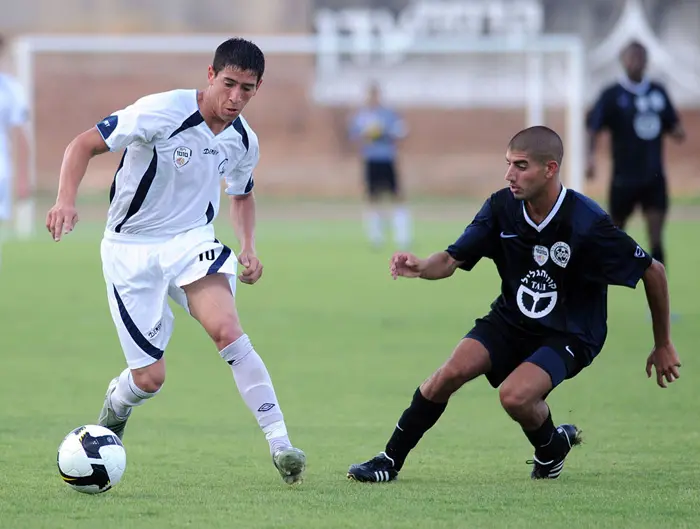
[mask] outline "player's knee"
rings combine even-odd
[[[220,351],[240,338],[244,334],[240,324],[232,321],[227,322],[222,322],[212,334],[212,337],[217,347]]]
[[[421,388],[425,397],[431,400],[436,400],[441,401],[447,399],[467,382],[475,377],[465,367],[457,362],[450,360],[443,365]]]
[[[132,377],[134,382],[138,388],[147,393],[155,393],[159,391],[163,385],[165,380],[165,370],[163,365],[159,362],[145,368],[137,369],[132,371]]]
[[[521,415],[528,410],[533,405],[533,397],[526,391],[514,384],[504,383],[499,390],[499,395],[501,404],[504,409],[510,416],[515,418]]]

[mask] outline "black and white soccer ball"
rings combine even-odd
[[[84,425],[70,432],[63,440],[58,448],[57,463],[60,474],[64,481],[73,489],[80,492],[90,494],[96,494],[104,492],[115,486],[121,479],[126,467],[126,455],[122,442],[110,429],[97,425]]]

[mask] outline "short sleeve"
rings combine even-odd
[[[611,98],[611,90],[607,90],[602,92],[591,111],[589,113],[587,117],[586,124],[588,129],[595,132],[598,132],[607,127],[609,127],[611,119],[611,106],[610,102]]]
[[[652,262],[651,256],[631,237],[612,223],[608,215],[600,218],[591,229],[587,237],[586,252],[588,262],[584,272],[589,280],[599,283],[635,288],[638,282]]]
[[[663,126],[664,131],[668,132],[673,130],[680,121],[678,114],[674,105],[666,90],[662,88],[662,92],[665,102],[664,108],[661,115]]]
[[[259,143],[256,135],[251,132],[248,134],[249,140],[248,150],[241,160],[225,177],[226,186],[225,190],[226,194],[234,196],[237,195],[244,195],[249,193],[253,190],[254,184],[254,179],[253,172],[258,163],[260,155],[259,150]]]
[[[143,143],[147,144],[153,142],[159,134],[168,129],[171,121],[167,118],[168,110],[171,106],[169,100],[161,95],[156,96],[147,96],[124,108],[115,112],[95,125],[111,152],[118,151],[134,143]]]
[[[488,199],[477,214],[458,239],[446,249],[446,252],[457,261],[463,262],[459,267],[465,270],[471,270],[479,261],[483,257],[493,257],[495,241],[494,235],[496,222],[494,216],[493,207],[491,203],[491,199]]]
[[[392,112],[390,125],[389,130],[392,137],[396,139],[401,139],[405,138],[408,134],[408,129],[407,125],[405,121],[398,113]]]
[[[356,140],[361,137],[363,129],[363,123],[365,120],[365,114],[363,111],[359,111],[353,115],[352,115],[348,123],[348,134],[351,140]]]
[[[27,98],[24,89],[18,82],[13,79],[9,84],[12,97],[12,106],[9,115],[9,123],[13,126],[19,126],[24,124],[29,121],[29,107]]]

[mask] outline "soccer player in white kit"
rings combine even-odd
[[[0,76],[0,249],[7,235],[7,223],[12,219],[13,185],[13,179],[20,185],[19,195],[27,194],[29,159],[29,144],[24,126],[28,121],[29,115],[27,99],[22,88],[15,78],[3,72]],[[17,174],[13,176],[12,153],[13,146],[17,156],[16,163]],[[4,46],[4,39],[0,36],[0,51]]]
[[[242,265],[241,282],[253,285],[261,276],[263,268],[255,253],[255,211],[253,171],[260,157],[257,137],[240,113],[261,85],[265,64],[264,55],[254,43],[234,37],[219,45],[208,71],[208,86],[204,91],[178,90],[146,96],[109,116],[71,141],[63,158],[57,201],[48,213],[46,226],[56,241],[73,229],[78,219],[75,203],[78,187],[93,155],[125,149],[111,188],[107,227],[100,247],[109,305],[129,367],[110,382],[98,423],[109,428],[121,438],[132,408],[157,395],[165,379],[164,352],[173,330],[173,315],[168,306],[168,295],[198,320],[217,346],[222,358],[230,365],[237,388],[265,434],[276,467],[287,484],[301,482],[306,460],[304,452],[292,446],[268,371],[241,326],[234,303],[237,264]],[[232,250],[216,239],[212,223],[218,212],[222,177],[230,199],[230,215],[241,246],[237,262]]]

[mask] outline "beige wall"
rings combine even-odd
[[[33,32],[164,32],[187,31],[224,33],[231,32],[259,33],[274,32],[305,32],[309,30],[310,12],[312,0],[93,0],[22,0],[22,8],[10,7],[10,0],[1,0],[3,16],[0,20],[0,31],[9,34]]]

